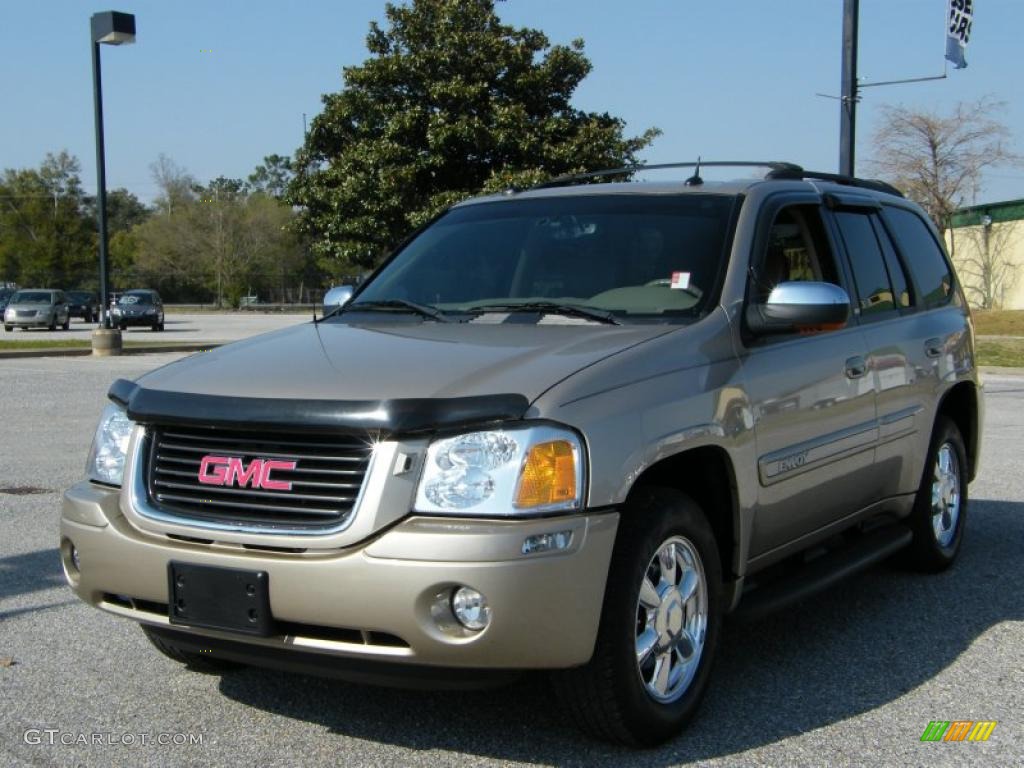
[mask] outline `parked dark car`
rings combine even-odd
[[[123,292],[111,311],[111,324],[125,330],[130,326],[148,326],[154,331],[164,331],[164,311],[162,301],[157,291],[149,289],[137,289]]]
[[[97,321],[99,317],[99,299],[95,293],[88,291],[70,291],[65,294],[68,302],[70,317],[80,317],[86,322],[92,323]]]

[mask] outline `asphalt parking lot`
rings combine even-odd
[[[769,765],[1018,766],[1024,764],[1024,509],[1024,376],[988,375],[983,471],[973,487],[962,558],[954,569],[935,577],[912,574],[884,564],[800,605],[752,625],[728,625],[712,686],[700,715],[684,735],[657,750],[632,752],[585,740],[561,715],[541,677],[530,677],[505,690],[468,693],[429,693],[378,689],[251,669],[214,677],[187,671],[154,652],[135,625],[84,606],[64,587],[57,551],[60,491],[79,479],[105,392],[113,378],[133,377],[182,355],[166,354],[110,358],[37,358],[0,361],[0,658],[13,657],[11,666],[0,665],[0,765],[281,765],[407,766],[412,765],[577,765],[582,766]],[[920,743],[929,720],[998,720],[987,743]]]
[[[165,331],[153,332],[149,327],[132,327],[123,332],[123,339],[135,342],[227,342],[311,320],[312,314],[240,312],[226,312],[186,313],[168,312],[165,317]],[[16,341],[34,341],[89,340],[96,325],[76,318],[71,320],[69,331],[58,330],[50,331],[45,328],[19,329],[8,332],[0,331],[0,339]]]

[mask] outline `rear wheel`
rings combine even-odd
[[[194,671],[213,674],[226,672],[242,667],[238,663],[181,649],[169,641],[154,632],[148,626],[142,626],[143,631],[149,641],[160,653],[177,662],[185,664]]]
[[[654,745],[676,735],[694,714],[707,686],[721,623],[721,571],[716,543],[704,513],[688,496],[668,488],[647,488],[636,491],[623,513],[607,581],[604,605],[593,657],[585,666],[556,673],[553,680],[559,696],[579,726],[594,737],[632,745]]]
[[[913,540],[908,553],[911,564],[920,570],[934,573],[946,569],[955,561],[961,545],[967,510],[968,494],[967,484],[968,466],[962,435],[954,422],[941,414],[936,421],[922,478],[917,494],[911,520]]]

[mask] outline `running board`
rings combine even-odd
[[[911,530],[903,526],[893,526],[871,532],[844,548],[818,557],[792,573],[754,589],[742,596],[738,606],[732,615],[733,619],[741,622],[754,621],[782,608],[805,599],[870,566],[888,557],[909,544],[912,538]]]

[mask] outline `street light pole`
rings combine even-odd
[[[848,176],[854,176],[855,166],[855,136],[856,108],[858,97],[857,62],[859,8],[859,0],[844,0],[843,9],[842,56],[840,115],[840,146],[839,173]]]
[[[99,319],[101,328],[109,328],[108,273],[108,243],[106,197],[104,137],[103,126],[101,74],[100,53],[100,44],[94,40],[92,44],[92,57],[96,143],[97,189],[97,221],[99,237],[100,299],[100,314]]]
[[[100,296],[100,326],[93,334],[93,353],[99,355],[119,354],[121,349],[121,336],[119,330],[110,328],[108,289],[108,242],[106,198],[104,134],[103,128],[100,44],[120,45],[135,42],[135,15],[119,12],[109,11],[95,14],[90,18],[96,140],[97,182],[97,222],[99,238]]]

